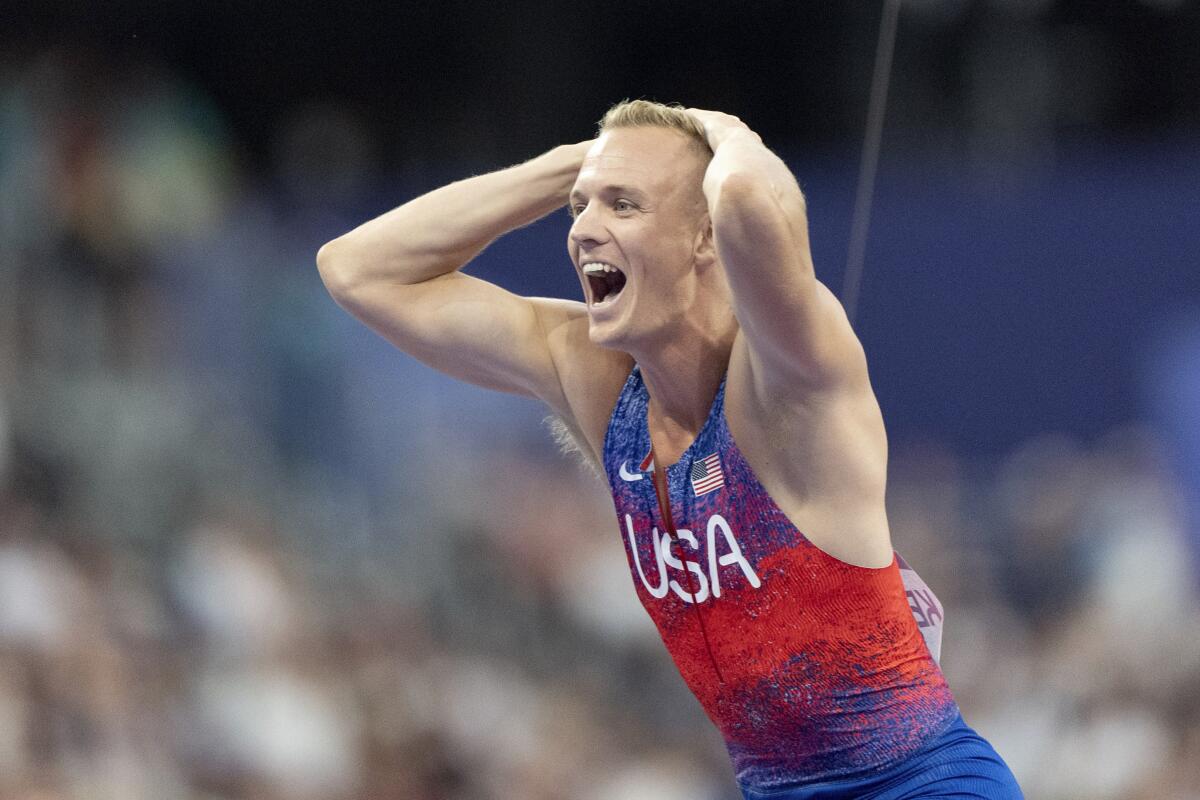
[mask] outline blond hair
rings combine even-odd
[[[677,103],[667,104],[640,99],[636,100],[627,99],[613,105],[600,120],[598,126],[598,134],[617,128],[652,127],[661,127],[676,130],[689,138],[698,153],[707,159],[712,153],[701,123],[694,117],[686,112],[686,108]]]

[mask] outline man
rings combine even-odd
[[[1016,798],[1021,792],[1000,757],[965,724],[913,616],[923,609],[907,600],[885,513],[886,436],[861,347],[837,299],[814,277],[803,194],[787,167],[741,120],[725,114],[633,100],[608,110],[596,141],[562,146],[519,166],[445,186],[381,216],[323,247],[317,258],[322,277],[338,302],[402,349],[439,370],[483,386],[540,399],[561,419],[581,450],[609,478],[636,589],[689,686],[724,736],[745,798],[956,797]],[[520,297],[458,271],[495,238],[564,204],[574,216],[567,244],[586,302]]]

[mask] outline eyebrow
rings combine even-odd
[[[639,190],[630,186],[611,184],[601,188],[597,193],[602,196],[625,196],[642,203],[646,198],[645,194]],[[576,189],[571,192],[569,198],[572,202],[584,196],[583,193]]]

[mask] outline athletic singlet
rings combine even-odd
[[[933,655],[918,625],[940,629],[942,610],[923,583],[906,591],[898,555],[887,568],[871,569],[848,564],[817,549],[785,516],[756,478],[731,437],[724,414],[723,379],[703,429],[678,462],[666,469],[671,516],[678,539],[673,543],[656,496],[647,422],[648,392],[636,365],[618,398],[604,441],[604,462],[635,587],[682,676],[725,739],[740,786],[760,791],[859,777],[911,755],[955,721],[959,711]]]

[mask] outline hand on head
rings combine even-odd
[[[730,135],[737,132],[745,132],[759,138],[749,127],[736,116],[722,112],[695,108],[687,108],[686,111],[700,123],[711,148],[715,149],[722,141]]]

